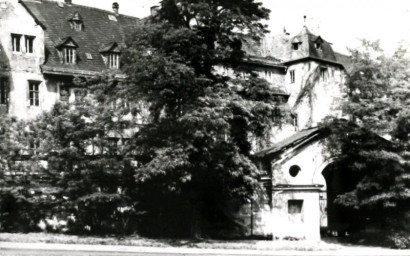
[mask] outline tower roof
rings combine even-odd
[[[292,38],[290,48],[291,46],[290,56],[289,61],[293,61],[298,59],[307,58],[311,58],[323,60],[333,62],[337,62],[335,54],[330,43],[326,41],[320,36],[315,35],[309,31],[309,29],[305,26],[304,26],[299,34]]]

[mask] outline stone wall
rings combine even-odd
[[[341,66],[314,61],[307,61],[294,64],[288,67],[288,71],[285,78],[285,88],[290,95],[288,103],[294,113],[297,114],[297,129],[300,130],[310,127],[315,126],[320,122],[328,115],[341,117],[341,103],[343,102],[345,93],[344,89],[346,74],[344,70]],[[290,72],[295,71],[295,81],[291,83]]]

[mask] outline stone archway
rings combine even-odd
[[[320,172],[326,183],[325,199],[326,205],[327,224],[326,231],[335,236],[343,236],[356,231],[361,228],[361,219],[356,210],[346,207],[335,202],[336,198],[340,195],[352,191],[355,187],[357,183],[357,179],[354,174],[348,170],[345,163],[337,158],[335,158],[327,164]]]

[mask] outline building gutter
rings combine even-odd
[[[312,60],[320,62],[327,63],[343,67],[344,69],[344,65],[338,62],[330,60],[324,59],[313,57],[304,57],[302,58],[296,59],[294,60],[290,60],[282,63],[287,66],[295,63],[300,62],[307,60]]]

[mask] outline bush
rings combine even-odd
[[[136,231],[137,225],[138,215],[133,206],[127,204],[123,197],[117,194],[108,194],[99,192],[80,198],[77,202],[73,210],[73,218],[68,220],[68,226],[69,232],[83,234],[104,235],[111,234],[124,235],[133,233]]]
[[[22,197],[16,197],[9,193],[2,193],[0,196],[0,232],[24,232],[39,231],[38,223],[42,218],[42,212],[39,205],[33,203]]]
[[[387,240],[390,247],[398,249],[410,249],[410,232],[408,231],[398,231],[400,232],[396,232],[387,236]]]

